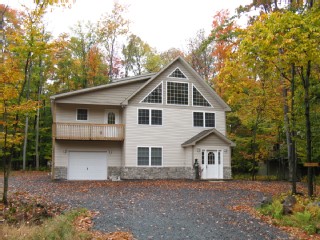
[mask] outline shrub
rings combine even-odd
[[[275,198],[271,204],[262,205],[259,210],[262,214],[272,216],[273,218],[278,220],[277,223],[278,225],[297,227],[303,230],[309,234],[313,234],[320,231],[320,212],[319,199],[312,199],[300,196],[296,196],[297,202],[293,207],[293,213],[289,215],[283,215],[283,206],[282,201],[289,195],[285,194],[287,195],[282,195]]]
[[[276,199],[278,200],[274,200],[271,204],[264,205],[260,208],[260,212],[264,215],[268,215],[272,216],[272,217],[277,219],[281,219],[283,215],[283,207],[280,201],[280,200]]]
[[[5,225],[0,230],[0,234],[3,236],[2,239],[7,240],[29,240],[55,239],[72,240],[76,240],[91,239],[90,235],[87,233],[77,231],[73,224],[76,218],[82,215],[86,215],[86,210],[79,210],[77,211],[72,211],[66,214],[61,215],[51,219],[46,220],[42,225],[38,226],[31,226],[23,225],[18,228],[13,226]]]
[[[294,214],[290,216],[286,216],[283,220],[283,223],[288,226],[298,227],[301,228],[309,234],[313,234],[316,233],[316,226],[314,221],[313,220],[311,213],[307,211],[303,211],[305,212],[298,212],[292,213]]]

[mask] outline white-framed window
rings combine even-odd
[[[87,121],[88,119],[88,109],[77,109],[77,113],[76,118],[78,121]]]
[[[181,82],[167,82],[167,104],[176,105],[188,105],[189,103],[188,98],[189,100],[189,83]]]
[[[162,166],[162,147],[149,147],[142,146],[144,147],[137,147],[137,165],[140,166]]]
[[[169,76],[170,78],[174,78],[187,79],[187,78],[183,72],[178,68],[176,68]]]
[[[147,103],[162,104],[163,94],[163,86],[162,82],[156,86],[141,102],[143,103]]]
[[[115,124],[115,113],[113,112],[109,112],[107,117],[108,119],[107,120],[108,124]]]
[[[158,109],[138,109],[138,124],[141,125],[162,125],[162,110]]]
[[[199,106],[210,107],[212,106],[208,101],[194,85],[193,84],[193,89],[192,98],[193,106]]]
[[[211,112],[193,112],[193,126],[196,127],[215,127],[215,113]]]

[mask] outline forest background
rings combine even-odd
[[[173,48],[160,52],[142,39],[130,31],[130,19],[126,19],[124,13],[129,10],[118,2],[114,2],[112,11],[104,13],[97,22],[79,22],[73,26],[71,33],[63,33],[56,37],[46,29],[44,22],[46,15],[53,5],[72,5],[72,1],[35,0],[35,8],[14,9],[0,3],[0,154],[5,172],[11,167],[15,169],[47,168],[51,160],[51,129],[52,123],[49,96],[56,94],[109,83],[114,79],[158,71],[176,57],[182,55],[205,80],[233,109],[227,116],[228,137],[238,144],[233,150],[232,163],[233,173],[251,172],[253,177],[257,170],[258,163],[272,159],[288,161],[289,179],[297,180],[297,165],[307,162],[320,162],[320,47],[320,2],[315,0],[301,1],[253,0],[251,4],[239,7],[235,16],[224,10],[213,13],[212,30],[208,36],[202,28],[187,43],[187,50]],[[238,18],[245,15],[248,19],[247,24],[239,27],[236,23]],[[313,169],[309,168],[308,173],[311,182]]]

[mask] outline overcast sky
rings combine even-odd
[[[130,31],[139,37],[153,47],[160,51],[164,51],[170,48],[178,48],[182,50],[186,50],[186,44],[188,39],[194,37],[197,31],[201,29],[205,29],[206,33],[210,33],[212,20],[216,12],[222,9],[229,9],[231,15],[240,4],[244,5],[249,3],[253,0],[120,0],[117,2],[128,6],[127,18],[131,21]],[[49,14],[48,21],[48,28],[55,36],[62,32],[68,32],[70,27],[80,20],[89,20],[96,22],[104,12],[111,12],[113,4],[113,0],[76,0],[71,9],[58,9]],[[21,4],[30,4],[34,0],[1,0],[1,3],[7,4],[13,7],[17,7]]]

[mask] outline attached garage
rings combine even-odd
[[[107,152],[89,152],[73,151],[69,152],[68,175],[68,180],[107,180]]]

